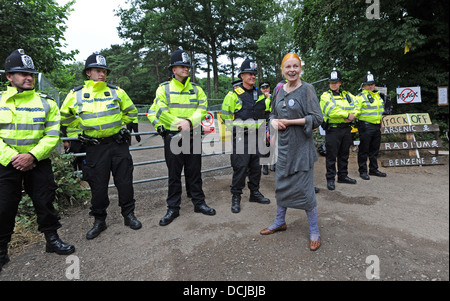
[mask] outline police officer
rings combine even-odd
[[[265,131],[265,113],[270,102],[266,102],[266,97],[260,90],[255,87],[257,70],[257,63],[253,60],[247,57],[243,62],[240,68],[240,72],[238,76],[242,79],[242,83],[227,94],[222,105],[222,117],[228,126],[231,124],[233,132],[233,152],[231,155],[231,164],[233,168],[233,175],[231,187],[232,199],[231,211],[234,213],[239,213],[241,209],[240,204],[242,191],[245,186],[245,180],[248,173],[248,186],[250,190],[250,197],[249,201],[264,204],[269,204],[270,200],[264,197],[259,191],[261,175],[260,156],[257,145],[250,145],[249,140],[249,135],[254,135],[258,136],[256,130],[262,126],[261,130]],[[239,133],[243,133],[243,139]]]
[[[202,188],[201,165],[201,122],[207,114],[207,100],[203,89],[190,81],[189,70],[192,66],[189,56],[183,49],[179,48],[172,53],[169,68],[173,73],[173,79],[160,85],[157,90],[154,102],[147,115],[150,120],[164,139],[164,145],[165,159],[169,175],[169,182],[167,202],[167,213],[159,222],[160,227],[168,225],[180,215],[181,195],[182,191],[181,182],[181,173],[184,167],[187,186],[194,205],[194,212],[212,216],[216,214],[215,210],[206,205],[205,196]]]
[[[335,179],[337,173],[338,176],[338,183],[356,184],[358,182],[348,176],[348,167],[349,149],[352,144],[351,123],[355,119],[356,103],[356,97],[350,93],[341,89],[342,81],[342,77],[340,72],[334,68],[329,75],[328,80],[330,89],[322,94],[320,102],[324,120],[324,129],[326,132],[325,140],[326,156],[326,171],[327,187],[330,191],[335,189]],[[336,162],[337,160],[338,171],[336,172]]]
[[[15,224],[15,219],[22,194],[22,186],[32,200],[37,217],[38,229],[44,233],[46,241],[46,251],[56,253],[60,255],[67,255],[75,252],[75,247],[65,243],[59,238],[57,231],[61,226],[54,206],[56,186],[49,157],[51,152],[59,143],[60,115],[57,105],[54,100],[45,95],[38,93],[34,90],[36,70],[32,59],[21,49],[17,49],[8,56],[5,62],[6,77],[10,83],[6,91],[0,93],[0,236],[0,271],[9,260],[7,246],[11,239]]]
[[[86,146],[86,163],[83,167],[83,178],[89,183],[92,194],[90,213],[95,219],[93,228],[86,235],[86,239],[93,239],[106,229],[107,206],[109,206],[108,187],[111,171],[114,178],[114,183],[118,190],[119,204],[125,225],[135,230],[139,229],[143,226],[136,218],[134,214],[135,205],[133,185],[133,163],[128,144],[131,137],[128,131],[121,126],[134,121],[138,115],[138,111],[124,90],[106,83],[107,76],[111,70],[108,66],[105,58],[97,52],[88,57],[85,63],[84,73],[88,79],[84,84],[73,89],[67,96],[61,108],[61,121],[63,126],[78,127],[84,132],[78,137]]]
[[[358,112],[356,116],[358,120],[358,129],[360,136],[360,142],[358,154],[358,161],[360,177],[365,180],[370,180],[369,175],[381,177],[386,177],[386,173],[382,172],[378,170],[378,164],[377,160],[381,142],[381,124],[382,116],[385,111],[385,103],[379,91],[375,90],[376,81],[374,76],[369,70],[368,74],[364,77],[362,85],[362,91],[358,96]],[[369,174],[367,172],[367,158],[369,158]]]

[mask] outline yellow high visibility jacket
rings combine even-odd
[[[82,130],[80,128],[68,127],[67,126],[66,133],[67,137],[72,137],[70,138],[77,137],[79,136],[77,135],[82,133]]]
[[[138,110],[124,90],[104,82],[99,82],[87,80],[84,85],[73,89],[67,96],[61,108],[61,124],[70,128],[80,128],[87,136],[95,138],[103,138],[113,136],[119,132],[122,126],[134,121],[138,116]]]
[[[348,123],[344,120],[348,117],[349,113],[355,113],[357,108],[357,101],[355,96],[350,93],[346,91],[341,91],[339,95],[333,95],[333,92],[330,90],[325,92],[321,95],[320,102],[321,109],[323,114],[323,119],[328,122],[337,124],[340,123]]]
[[[39,161],[49,158],[51,152],[57,145],[59,141],[60,119],[60,113],[56,102],[46,95],[35,92],[35,90],[25,91],[18,93],[17,89],[9,86],[6,91],[0,93],[0,164],[7,166],[13,157],[22,153],[30,153]]]
[[[241,97],[245,92],[242,86],[237,86],[225,96],[222,106],[222,118],[224,121],[229,120],[233,120],[232,126],[235,126],[245,128],[259,128],[263,124],[255,121],[261,120],[265,120],[265,112],[270,110],[270,99],[258,90],[254,89],[254,99],[256,99],[254,105],[244,103]],[[230,126],[230,122],[226,122],[226,125]]]
[[[379,91],[372,92],[367,90],[364,90],[358,95],[357,100],[358,103],[357,114],[354,116],[361,121],[363,121],[375,124],[380,124],[383,116],[384,108],[384,99],[380,96]]]
[[[156,92],[156,97],[153,104],[149,110],[147,116],[150,121],[156,128],[162,125],[166,130],[175,131],[179,131],[176,123],[182,120],[189,120],[194,128],[200,126],[207,113],[207,104],[208,106],[206,95],[201,87],[191,82],[189,77],[184,84],[174,78],[169,82],[161,83]]]

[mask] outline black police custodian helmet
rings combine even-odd
[[[330,74],[329,73],[328,82],[337,82],[341,81],[342,83],[342,76],[340,72],[341,71],[336,70],[336,68],[333,68],[333,72],[332,70]]]
[[[369,71],[368,70],[367,76],[366,74],[363,80],[363,84],[374,84],[376,83],[374,75]]]
[[[107,74],[108,76],[111,71],[111,70],[107,65],[107,63],[105,57],[98,53],[93,53],[93,54],[89,56],[86,60],[85,65],[85,67],[83,71],[83,74],[85,74],[85,71],[91,68],[99,68],[107,70]]]
[[[35,74],[36,74],[40,73],[36,71],[35,68],[33,61],[30,56],[26,55],[23,49],[19,49],[15,50],[6,58],[5,63],[5,73],[23,72]]]
[[[242,64],[241,63],[240,71],[238,75],[239,78],[241,78],[241,74],[246,73],[248,73],[257,74],[258,70],[257,69],[257,62],[250,58],[246,58]]]
[[[170,70],[175,66],[184,66],[190,68],[192,67],[190,58],[187,52],[185,51],[180,47],[173,52],[170,59],[170,63],[169,70]]]

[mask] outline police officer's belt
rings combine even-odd
[[[101,138],[97,138],[91,137],[84,135],[83,136],[84,139],[85,137],[87,144],[97,145],[95,144],[108,144],[114,142],[115,140],[114,136],[107,137]]]
[[[349,127],[352,125],[349,123],[329,123],[329,127],[345,128]]]

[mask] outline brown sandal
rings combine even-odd
[[[314,241],[310,240],[310,249],[311,251],[315,251],[319,249],[321,245],[321,241],[320,236],[318,241]]]
[[[283,225],[279,227],[272,230],[270,230],[267,228],[264,229],[260,231],[260,234],[263,235],[268,235],[273,234],[278,231],[285,231],[287,228],[287,226],[285,222]]]

